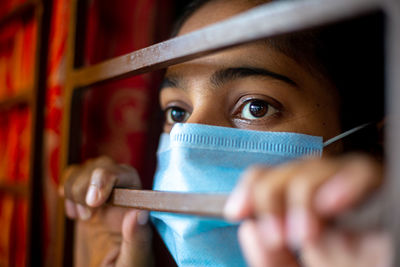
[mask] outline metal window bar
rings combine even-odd
[[[43,222],[42,195],[43,182],[42,177],[42,161],[43,155],[42,151],[44,124],[44,111],[47,65],[48,40],[50,27],[51,7],[51,0],[27,0],[26,2],[17,7],[0,20],[0,29],[14,20],[25,18],[26,15],[37,23],[37,39],[35,57],[34,78],[33,87],[26,92],[17,95],[0,101],[0,113],[8,109],[14,108],[18,106],[26,106],[30,109],[32,116],[31,133],[31,145],[29,173],[29,179],[27,184],[15,183],[17,184],[0,183],[0,191],[3,194],[10,194],[16,197],[21,197],[26,199],[28,204],[27,213],[27,231],[26,254],[26,262],[27,266],[41,266],[43,262],[42,243],[43,238],[42,231]]]
[[[209,54],[223,49],[265,38],[341,21],[350,18],[370,13],[374,11],[382,11],[387,15],[386,58],[387,65],[386,88],[388,121],[386,146],[388,153],[387,175],[384,187],[387,193],[385,197],[386,209],[386,224],[396,242],[394,266],[400,266],[400,247],[400,230],[398,226],[400,221],[397,210],[397,193],[400,188],[400,180],[395,178],[400,172],[400,165],[395,163],[400,156],[400,143],[396,141],[396,137],[400,136],[400,106],[396,103],[400,96],[400,76],[395,74],[400,68],[400,3],[396,0],[311,0],[291,1],[265,4],[226,20],[185,35],[168,40],[134,52],[87,67],[77,67],[74,61],[80,51],[76,51],[77,26],[82,18],[75,14],[81,14],[79,8],[83,1],[72,0],[71,13],[76,15],[71,17],[68,46],[67,83],[65,91],[65,103],[63,115],[63,134],[61,171],[69,164],[78,162],[79,137],[76,133],[79,128],[79,121],[77,117],[81,93],[86,87],[107,81],[136,75],[160,69]],[[129,195],[134,190],[115,190],[113,198],[129,206],[132,199]],[[64,230],[64,217],[61,208],[59,229]],[[64,240],[59,240],[59,251],[63,250]],[[64,259],[71,258],[71,252],[66,249],[68,256],[64,255]],[[58,255],[59,263],[63,260],[63,254]],[[123,194],[129,194],[124,199]],[[261,24],[260,21],[269,21]]]
[[[43,266],[43,219],[44,215],[43,202],[43,171],[42,173],[44,120],[45,94],[47,83],[47,61],[51,16],[52,4],[52,0],[35,0],[27,2],[35,5],[34,18],[37,22],[37,43],[36,47],[34,82],[31,98],[29,102],[29,107],[32,113],[31,144],[31,153],[30,157],[28,195],[29,204],[28,213],[28,219],[27,258],[27,266]]]
[[[11,21],[15,19],[18,19],[36,8],[39,3],[40,0],[27,0],[27,1],[21,4],[12,10],[6,15],[0,19],[0,27],[4,27],[3,26],[8,24]]]

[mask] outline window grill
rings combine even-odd
[[[84,1],[73,0],[71,4],[72,18],[71,16],[68,46],[67,81],[65,92],[65,103],[63,115],[63,152],[61,165],[63,169],[70,164],[75,163],[79,160],[79,109],[82,92],[89,86],[112,80],[119,79],[161,69],[231,47],[265,38],[307,29],[314,27],[333,23],[379,11],[383,12],[386,16],[385,56],[386,84],[385,92],[386,96],[386,145],[387,155],[386,178],[384,186],[385,210],[385,220],[386,226],[395,238],[396,252],[400,252],[400,214],[397,210],[398,204],[397,198],[400,187],[400,166],[397,162],[400,157],[400,143],[396,140],[400,135],[400,106],[397,102],[400,98],[400,76],[397,72],[400,68],[400,2],[395,0],[307,0],[270,3],[257,7],[226,20],[185,35],[174,38],[131,53],[108,60],[92,66],[79,66],[78,61],[81,53],[79,44],[82,33],[79,26],[84,20]],[[130,205],[129,190],[114,191],[114,198],[119,199],[119,205]],[[64,240],[59,240],[59,261],[71,259],[71,249],[65,247],[66,255],[62,255]],[[65,229],[64,216],[61,212],[59,230]],[[400,253],[396,253],[394,266],[400,266]],[[268,23],[259,23],[263,21],[268,21]]]
[[[36,37],[36,49],[33,62],[34,66],[33,81],[29,88],[15,88],[20,92],[4,98],[0,99],[0,116],[4,116],[4,114],[10,110],[26,107],[31,114],[32,120],[29,133],[31,138],[29,160],[29,169],[28,180],[23,182],[2,182],[8,179],[0,179],[0,193],[9,196],[26,201],[27,205],[27,240],[25,249],[26,253],[26,261],[27,265],[42,266],[42,220],[43,216],[42,203],[42,187],[43,183],[42,176],[42,152],[44,120],[44,110],[46,79],[48,41],[50,25],[51,9],[51,1],[47,0],[27,0],[10,11],[0,19],[0,30],[16,21],[35,21],[37,26]]]

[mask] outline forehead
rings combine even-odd
[[[193,66],[203,65],[205,67],[213,65],[221,67],[241,65],[263,65],[264,62],[275,58],[276,51],[273,51],[269,45],[264,41],[259,41],[232,48],[204,57],[181,64],[169,67],[166,72],[170,74],[177,71],[182,72],[190,71]],[[200,29],[214,23],[221,21],[245,11],[257,5],[255,0],[214,0],[202,6],[191,15],[183,24],[178,32],[178,36]],[[268,0],[264,0],[263,2],[268,2]],[[279,60],[274,60],[275,62],[279,62]]]
[[[220,69],[229,68],[247,67],[264,68],[281,73],[291,72],[294,79],[297,73],[299,73],[299,67],[292,59],[281,53],[271,48],[263,41],[259,41],[231,48],[203,57],[168,67],[166,75],[168,77],[179,76],[194,79],[200,78],[204,76],[209,76],[216,71]]]
[[[199,29],[206,26],[223,20],[238,14],[247,10],[255,6],[257,4],[251,3],[254,1],[242,0],[219,0],[215,1],[212,1],[204,5],[193,13],[185,22],[182,26],[178,33],[180,35]]]
[[[187,62],[172,66],[167,69],[167,76],[184,75],[190,74],[191,78],[204,75],[207,71],[211,73],[213,68],[235,67],[242,66],[264,67],[283,74],[290,74],[292,79],[302,81],[310,75],[314,76],[310,69],[304,67],[304,64],[293,58],[291,54],[281,49],[281,44],[286,42],[278,38],[272,38],[274,42],[269,39],[246,44],[219,52]],[[254,7],[259,4],[269,2],[268,0],[216,0],[208,3],[196,10],[183,24],[178,33],[178,36],[191,32],[236,15]],[[321,78],[318,74],[315,78],[319,79]],[[201,71],[201,66],[206,71]]]

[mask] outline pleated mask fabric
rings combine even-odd
[[[266,132],[197,124],[175,124],[169,135],[165,133],[161,135],[157,154],[158,162],[153,189],[163,191],[170,191],[190,193],[230,193],[237,183],[244,170],[253,165],[260,164],[267,166],[272,166],[306,156],[321,157],[323,146],[323,138],[304,134],[281,132]],[[151,212],[151,219],[176,262],[180,266],[246,266],[237,239],[238,224],[234,224],[221,219],[197,217],[192,215],[184,215],[156,212]]]

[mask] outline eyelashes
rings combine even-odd
[[[237,119],[248,120],[248,121],[253,120],[257,120],[262,119],[266,117],[268,117],[278,112],[278,110],[272,105],[266,101],[261,99],[253,98],[254,99],[249,99],[243,102],[242,103],[237,110],[234,111],[235,116]]]
[[[265,96],[248,96],[241,97],[236,103],[230,113],[229,118],[234,126],[236,121],[245,122],[247,125],[264,123],[274,115],[280,112],[282,108],[279,102],[276,101]],[[193,109],[186,103],[181,103],[181,101],[174,101],[167,105],[168,106],[164,110],[165,126],[171,126],[177,123],[183,123],[187,122],[191,115]],[[205,114],[205,116],[215,116],[215,114]]]
[[[190,113],[184,109],[180,107],[176,106],[173,106],[168,108],[164,111],[165,121],[167,124],[172,125],[176,123],[181,123],[186,122],[190,115]]]

